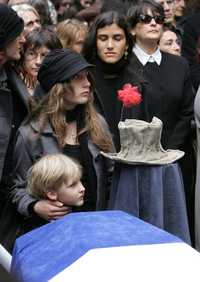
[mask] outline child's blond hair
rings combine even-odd
[[[76,182],[80,181],[82,173],[81,167],[77,162],[70,158],[62,154],[53,154],[51,155],[47,155],[38,160],[33,166],[29,169],[27,177],[27,187],[28,193],[38,199],[45,199],[47,191],[55,191],[60,188],[63,183],[69,186]]]

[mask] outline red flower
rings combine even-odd
[[[125,107],[130,107],[134,105],[138,105],[140,104],[142,99],[141,96],[140,91],[139,93],[138,87],[133,86],[130,84],[125,84],[122,90],[118,90],[118,99],[122,102]]]

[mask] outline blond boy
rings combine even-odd
[[[80,181],[82,172],[80,167],[75,161],[68,157],[62,154],[56,154],[54,155],[47,155],[43,157],[33,165],[29,171],[27,179],[27,189],[30,195],[34,197],[39,200],[44,199],[48,199],[54,201],[58,201],[62,203],[67,206],[79,206],[83,205],[84,201],[84,197],[85,189]]]

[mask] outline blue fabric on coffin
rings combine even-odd
[[[14,250],[12,256],[12,260],[11,271],[20,282],[42,282],[47,281],[61,271],[67,267],[91,249],[108,247],[151,244],[181,242],[181,240],[170,234],[121,211],[103,211],[101,212],[93,212],[73,213],[68,215],[61,219],[43,226],[28,233],[22,236],[16,240]]]
[[[110,197],[109,209],[113,209],[122,210],[169,232],[177,236],[186,242],[190,244],[190,238],[187,215],[182,175],[179,167],[177,163],[159,166],[139,165],[127,165],[116,162],[113,178]]]

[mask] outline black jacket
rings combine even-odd
[[[8,80],[8,85],[9,89],[0,88],[0,180],[2,175],[6,156],[7,150],[10,150],[9,146],[12,146],[11,140],[14,136],[20,123],[23,121],[28,112],[28,92],[26,87],[22,80],[19,78],[11,66],[7,65],[5,69],[7,74]]]
[[[35,161],[45,155],[50,154],[62,153],[62,150],[59,145],[57,137],[54,132],[50,124],[46,125],[41,134],[39,134],[39,125],[37,121],[33,121],[25,125],[22,125],[19,129],[17,136],[16,144],[14,152],[14,185],[10,193],[10,197],[13,203],[16,207],[19,213],[24,216],[31,216],[28,208],[30,204],[34,202],[36,199],[32,197],[27,193],[26,189],[26,178],[28,169],[33,165]],[[108,176],[112,169],[111,162],[103,157],[100,153],[99,148],[88,138],[88,148],[91,154],[94,168],[97,179],[97,196],[96,209],[101,210],[106,208],[106,196],[108,192],[108,187],[109,181]],[[101,121],[102,127],[109,133],[105,121],[101,116]]]
[[[30,196],[26,190],[26,179],[28,170],[38,159],[47,154],[51,154],[62,153],[62,149],[60,147],[56,136],[52,129],[51,125],[48,123],[39,136],[39,125],[37,121],[31,122],[25,125],[21,125],[18,131],[14,153],[14,185],[10,191],[9,198],[4,211],[4,219],[2,222],[0,230],[0,240],[4,247],[11,251],[16,238],[26,232],[46,223],[43,219],[31,213],[29,206],[37,200],[34,197]],[[107,208],[108,193],[111,180],[110,178],[112,173],[112,163],[101,155],[99,150],[95,144],[88,138],[88,148],[91,154],[94,168],[97,179],[97,193],[96,210],[102,210]],[[104,119],[101,117],[102,126],[106,130],[108,130]]]
[[[144,76],[145,86],[143,89],[143,102],[145,105],[146,115],[145,119],[149,121],[155,116],[162,120],[163,126],[161,141],[164,148],[169,149],[180,149],[185,142],[188,135],[191,129],[191,121],[193,118],[193,113],[194,93],[191,81],[189,66],[187,62],[184,58],[166,53],[162,52],[162,57],[161,64],[157,67],[155,62],[151,67],[143,66],[134,54],[133,57],[135,68],[137,65],[138,72]]]

